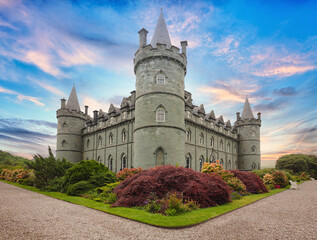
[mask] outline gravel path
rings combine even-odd
[[[192,239],[271,239],[317,239],[317,180],[298,185],[298,191],[288,190],[277,194],[194,227],[174,230],[158,228],[128,220],[81,206],[65,202],[0,182],[0,239],[112,239]]]

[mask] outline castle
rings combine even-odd
[[[185,91],[184,80],[187,69],[187,60],[186,53],[187,41],[181,41],[181,50],[172,45],[164,18],[163,13],[161,12],[150,44],[147,44],[147,30],[143,28],[139,31],[139,48],[135,54],[134,63],[134,70],[136,77],[136,90],[127,98],[123,98],[119,109],[111,104],[107,113],[102,111],[93,110],[93,117],[88,116],[88,106],[85,106],[85,112],[81,111],[75,88],[74,86],[67,101],[61,98],[61,108],[57,110],[58,127],[57,136],[56,157],[60,159],[65,158],[71,162],[92,159],[104,164],[112,171],[117,172],[124,168],[141,167],[145,169],[156,166],[168,164],[181,166],[200,171],[204,162],[208,161],[213,162],[219,161],[226,169],[236,169],[245,170],[260,169],[261,158],[260,151],[260,138],[261,114],[257,113],[257,119],[253,114],[248,99],[246,98],[241,117],[238,111],[234,125],[232,126],[229,119],[226,123],[222,116],[216,118],[214,111],[206,113],[203,105],[197,106],[193,105],[190,92]]]

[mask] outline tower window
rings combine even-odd
[[[187,141],[191,141],[191,133],[190,129],[187,129],[186,132],[186,137]]]
[[[165,122],[165,110],[161,108],[159,108],[158,110],[157,108],[156,115],[156,122]]]
[[[122,142],[125,142],[127,140],[127,136],[125,128],[122,132]]]
[[[251,149],[253,151],[251,152],[256,152],[256,148],[254,144]]]
[[[255,131],[252,131],[252,137],[255,137],[256,133],[255,135]]]
[[[67,143],[66,140],[63,140],[61,144],[63,148],[64,147],[68,144]]]
[[[156,83],[162,85],[160,84],[165,84],[165,75],[163,74],[158,74],[156,78]]]

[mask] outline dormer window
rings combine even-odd
[[[156,83],[159,84],[165,84],[165,80],[166,78],[164,74],[161,73],[157,75],[156,79]]]

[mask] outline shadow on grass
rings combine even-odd
[[[272,190],[268,193],[247,195],[242,198],[220,206],[199,209],[177,216],[165,216],[158,214],[152,214],[145,211],[132,208],[116,207],[114,208],[110,207],[110,204],[106,204],[92,200],[80,197],[69,196],[59,192],[50,192],[42,191],[34,187],[22,185],[21,184],[0,180],[0,181],[25,189],[68,202],[84,206],[101,211],[122,217],[158,227],[177,228],[187,227],[201,223],[211,219],[228,212],[232,211],[264,198],[288,189],[288,188]]]

